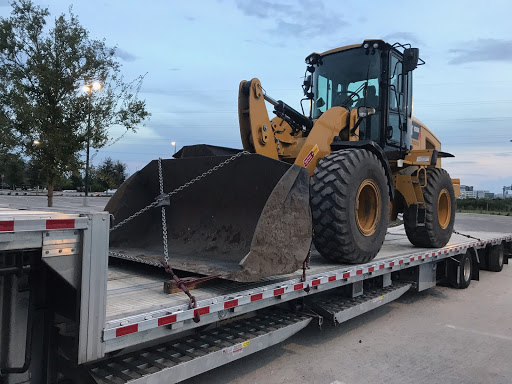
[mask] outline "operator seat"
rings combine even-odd
[[[376,87],[372,85],[369,85],[366,91],[366,97],[361,99],[356,103],[356,107],[363,106],[378,108],[379,104],[378,97],[376,94]]]

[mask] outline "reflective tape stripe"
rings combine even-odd
[[[12,220],[8,221],[0,221],[0,232],[4,232],[7,231],[11,232],[14,231],[14,221]]]
[[[235,300],[231,300],[224,303],[224,309],[227,309],[232,308],[238,305],[238,299],[233,299]]]
[[[138,324],[133,324],[124,327],[118,328],[116,330],[116,337],[118,337],[129,334],[133,333],[138,332]]]
[[[257,301],[262,299],[263,298],[263,294],[262,293],[258,293],[258,294],[251,295],[251,302]]]
[[[174,315],[165,316],[158,319],[158,326],[161,326],[170,324],[176,322],[177,317],[174,313]]]
[[[274,292],[274,296],[279,296],[283,294],[285,290],[284,288],[278,288],[280,289],[275,289]]]
[[[46,229],[50,230],[51,229],[74,229],[75,227],[75,220],[73,219],[49,219],[47,220],[46,221]]]

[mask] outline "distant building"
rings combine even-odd
[[[487,194],[486,192],[484,197],[488,199],[494,199],[495,197],[495,193],[492,193],[488,192]]]
[[[490,193],[488,190],[479,190],[477,191],[476,192],[476,198],[486,198],[486,195]]]
[[[472,198],[476,198],[475,191],[473,190],[473,186],[461,185],[460,188],[460,197],[461,199]]]

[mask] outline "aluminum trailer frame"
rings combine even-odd
[[[339,265],[328,263],[314,254],[305,281],[301,281],[301,273],[268,278],[256,283],[215,282],[193,291],[198,299],[197,308],[189,309],[187,297],[182,293],[167,295],[162,292],[163,278],[159,271],[155,276],[141,276],[122,266],[108,265],[109,214],[103,213],[75,215],[43,212],[0,210],[0,253],[30,249],[40,253],[42,262],[59,276],[77,295],[71,299],[77,318],[71,322],[62,320],[58,328],[74,344],[65,358],[59,357],[61,372],[88,372],[79,379],[83,381],[86,376],[93,382],[170,382],[170,377],[184,379],[282,341],[304,327],[315,317],[320,324],[324,317],[336,324],[394,300],[409,289],[423,290],[436,285],[435,267],[440,261],[453,260],[469,252],[475,268],[474,278],[478,278],[478,268],[489,248],[506,244],[509,252],[512,234],[470,233],[471,239],[454,234],[448,246],[438,249],[413,248],[399,229],[391,229],[379,255],[369,263],[356,265]],[[286,310],[266,328],[258,329],[248,325],[251,317],[282,311],[286,302],[305,303],[305,313],[292,315]],[[5,341],[10,356],[0,355],[1,367],[20,364],[23,348],[15,346],[21,343],[24,324],[11,326],[20,328]],[[227,323],[246,330],[216,339],[202,333],[205,325],[227,327]],[[392,273],[414,269],[419,272],[412,282],[391,282]],[[218,349],[195,352],[202,337],[207,337]],[[363,281],[379,281],[374,291],[363,290]],[[6,288],[0,275],[0,306]],[[187,348],[176,346],[184,338],[191,341]],[[347,299],[335,295],[344,289],[350,291]],[[2,328],[9,321],[2,316]],[[166,350],[157,350],[160,357],[154,357],[158,346]],[[22,382],[21,377],[6,382]],[[198,314],[200,322],[193,320]],[[283,326],[271,325],[282,322]],[[152,369],[141,368],[149,365]]]

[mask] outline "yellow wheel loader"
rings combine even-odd
[[[244,152],[233,149],[202,145],[183,147],[173,159],[161,161],[161,182],[156,160],[130,177],[118,190],[105,209],[114,215],[116,225],[126,223],[110,233],[112,255],[141,262],[154,263],[163,257],[162,232],[168,244],[170,264],[177,269],[240,281],[254,281],[265,277],[295,272],[309,255],[312,242],[318,252],[328,260],[343,263],[364,263],[374,258],[383,244],[389,220],[403,212],[405,231],[412,244],[422,247],[442,247],[449,241],[453,228],[455,212],[455,197],[459,195],[460,183],[441,168],[441,158],[454,156],[441,151],[441,143],[421,122],[412,117],[412,73],[422,63],[418,49],[398,43],[391,45],[381,40],[366,40],[361,44],[351,45],[320,53],[312,53],[306,59],[307,67],[303,87],[307,111],[300,112],[266,94],[258,79],[241,82],[239,88],[239,123]],[[266,102],[273,106],[275,116],[271,120],[267,112]],[[132,221],[133,213],[143,211]]]

